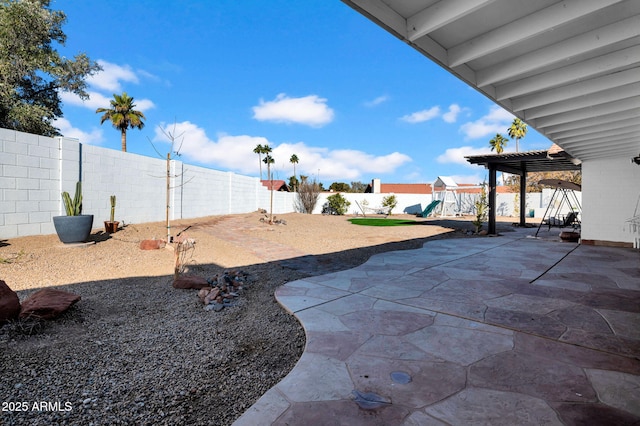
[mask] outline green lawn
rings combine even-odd
[[[400,219],[378,218],[368,218],[355,218],[349,219],[350,222],[357,225],[372,226],[401,226],[414,225],[418,223],[418,222],[414,220]]]

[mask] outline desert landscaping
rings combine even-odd
[[[55,235],[27,237],[0,241],[1,277],[22,301],[39,289],[53,288],[79,295],[82,299],[58,318],[50,321],[14,320],[0,329],[1,363],[0,391],[8,402],[46,403],[43,410],[3,411],[3,425],[92,424],[230,424],[294,367],[305,346],[304,332],[297,320],[281,308],[273,296],[276,287],[302,277],[355,267],[379,252],[420,247],[431,238],[465,237],[473,226],[467,221],[443,221],[419,218],[413,226],[377,227],[352,225],[345,216],[290,214],[277,216],[278,224],[269,225],[261,212],[247,214],[211,217],[171,222],[171,234],[195,240],[195,248],[186,253],[184,274],[209,280],[226,272],[247,277],[232,305],[217,312],[205,310],[196,290],[175,289],[172,285],[175,261],[174,244],[158,250],[140,250],[141,240],[161,239],[168,234],[164,223],[127,224],[113,235],[94,229],[90,244],[72,247],[62,245]]]

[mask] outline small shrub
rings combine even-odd
[[[388,213],[391,214],[392,210],[397,206],[398,202],[397,197],[394,195],[388,195],[390,196],[385,196],[382,201],[382,206],[388,208]]]
[[[479,233],[482,228],[482,223],[487,220],[488,213],[487,192],[486,194],[485,186],[482,186],[480,197],[476,200],[474,204],[476,217],[472,222],[476,229],[476,234]]]
[[[339,193],[327,197],[327,201],[330,209],[334,211],[338,215],[344,215],[347,211],[351,203]]]

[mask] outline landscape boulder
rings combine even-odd
[[[179,275],[173,282],[173,287],[177,289],[195,289],[199,290],[205,288],[210,287],[210,285],[206,279],[201,277],[189,275]]]
[[[20,314],[20,318],[29,318],[52,319],[57,317],[67,310],[82,298],[80,296],[69,292],[53,289],[42,289],[28,297],[22,304],[22,308]]]
[[[0,324],[4,323],[9,320],[17,318],[20,312],[20,304],[19,299],[16,293],[7,285],[5,281],[0,280]]]
[[[154,239],[150,240],[142,240],[140,244],[140,249],[143,250],[154,250],[163,248],[167,245],[166,244],[164,240],[157,240]]]

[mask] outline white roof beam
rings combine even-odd
[[[408,38],[411,42],[467,15],[496,0],[448,0],[446,1],[440,1],[433,5],[415,14],[407,19],[407,30]]]
[[[497,99],[502,100],[527,94],[560,86],[583,79],[587,79],[595,75],[614,72],[619,69],[622,69],[640,63],[640,46],[634,46],[595,58],[550,71],[502,85],[496,88]]]
[[[620,144],[619,147],[613,148],[608,148],[604,147],[601,149],[594,148],[587,150],[582,149],[580,150],[573,150],[567,149],[565,150],[574,157],[579,159],[583,161],[592,159],[611,158],[618,157],[626,155],[632,156],[637,154],[637,150],[630,149],[628,145]]]
[[[516,20],[471,40],[449,49],[449,67],[456,67],[472,60],[512,45],[545,32],[550,31],[557,27],[616,3],[622,0],[565,0],[522,18]]]
[[[352,0],[348,3],[363,14],[378,22],[381,26],[385,27],[399,35],[401,37],[406,39],[407,37],[406,28],[407,30],[406,19],[400,15],[381,0]]]
[[[578,109],[591,107],[635,96],[640,96],[640,82],[608,90],[589,95],[554,103],[544,106],[532,108],[524,111],[525,119],[533,119],[561,113]]]
[[[558,137],[554,137],[555,143],[571,143],[580,142],[584,145],[588,145],[589,141],[606,139],[615,140],[622,136],[626,137],[632,135],[640,135],[640,125],[633,125],[613,131],[602,131],[594,132],[590,134],[564,138]]]
[[[594,93],[637,82],[640,74],[640,67],[631,69],[607,75],[557,88],[552,89],[523,96],[512,99],[512,106],[514,111],[521,111],[526,109],[574,98],[588,94]]]
[[[535,128],[543,128],[558,124],[567,123],[573,121],[599,117],[603,115],[617,113],[633,109],[637,109],[640,104],[640,97],[634,97],[599,105],[594,107],[584,108],[541,118],[535,120]]]
[[[573,57],[640,35],[640,16],[634,16],[580,35],[541,49],[537,50],[478,71],[477,76],[477,85],[481,87],[521,75],[546,66],[565,61]]]
[[[636,106],[636,108],[610,114],[604,114],[600,116],[586,119],[578,120],[571,122],[567,122],[555,125],[549,125],[542,127],[532,123],[531,126],[542,132],[547,136],[556,134],[558,132],[576,129],[587,128],[589,127],[607,123],[612,121],[629,120],[637,120],[640,116],[640,108]]]
[[[597,125],[581,127],[563,131],[550,131],[547,129],[546,135],[553,137],[554,140],[560,140],[572,137],[580,136],[584,137],[596,132],[605,131],[618,131],[625,132],[627,128],[632,127],[636,122],[632,119],[628,120],[610,121],[609,122]]]

